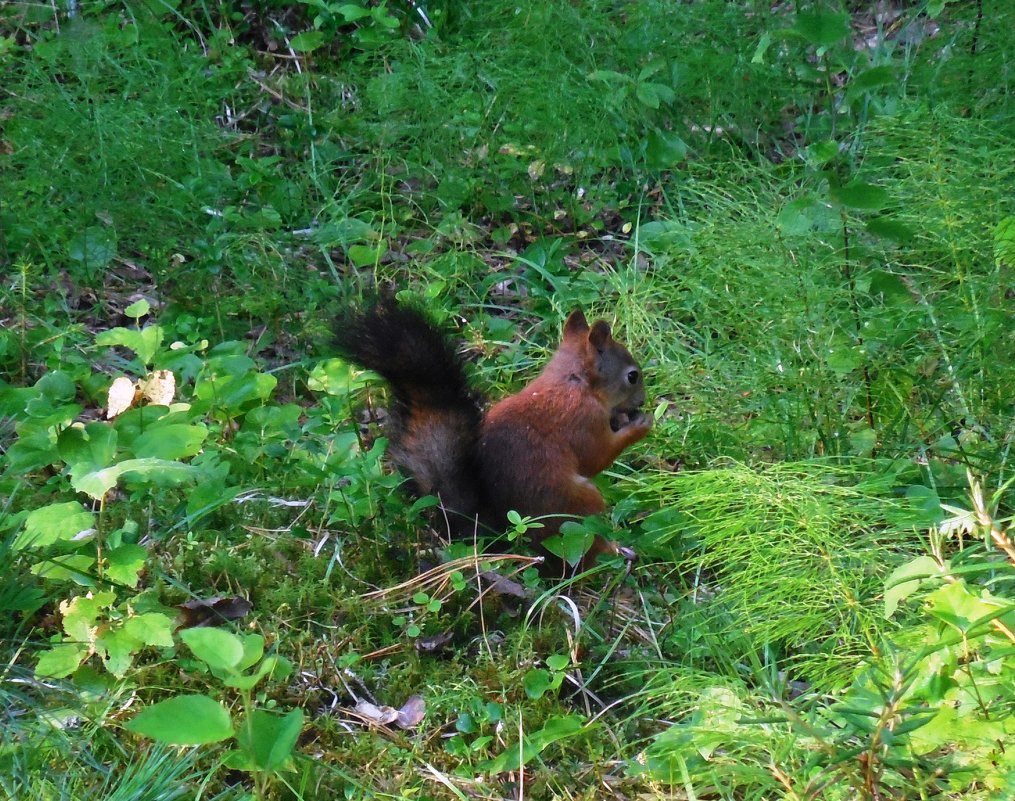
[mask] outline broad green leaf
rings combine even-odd
[[[821,167],[834,159],[839,154],[839,143],[833,140],[811,144],[806,150],[807,160],[812,166]]]
[[[160,347],[164,336],[163,329],[157,325],[149,325],[140,330],[118,327],[101,333],[96,336],[96,344],[102,346],[118,346],[125,347],[134,352],[141,361],[146,365],[150,364]]]
[[[95,471],[79,476],[72,477],[71,484],[74,489],[87,494],[98,501],[112,488],[117,484],[121,477],[128,475],[158,484],[174,484],[195,479],[200,471],[195,467],[177,462],[151,458],[126,460],[108,468]]]
[[[199,453],[208,433],[207,427],[200,424],[169,424],[151,428],[138,436],[130,446],[136,458],[152,458],[170,460],[176,460],[191,457]]]
[[[265,677],[271,675],[280,681],[291,673],[291,663],[282,657],[272,654],[264,659],[253,674],[227,676],[223,680],[224,685],[243,690],[251,690]]]
[[[228,369],[229,363],[248,361],[245,357],[241,359],[228,359],[214,365],[208,365],[195,385],[195,398],[214,402],[216,406],[231,412],[239,411],[243,406],[251,402],[267,399],[277,384],[277,379],[273,376],[256,372],[251,368],[233,371]]]
[[[552,743],[582,733],[587,730],[580,717],[573,715],[565,716],[550,716],[543,728],[525,737],[521,749],[516,745],[510,746],[486,766],[489,773],[498,773],[517,770]]]
[[[1015,266],[1015,216],[1004,217],[998,224],[994,234],[994,258],[997,266]]]
[[[243,655],[236,667],[239,670],[245,670],[255,664],[262,658],[264,651],[264,637],[256,633],[249,633],[242,636]]]
[[[523,684],[527,697],[533,700],[537,700],[543,696],[550,687],[550,676],[548,671],[544,669],[538,668],[527,671],[523,679]]]
[[[128,630],[122,626],[114,629],[107,629],[96,639],[96,649],[102,656],[104,667],[116,677],[122,678],[130,668],[133,662],[133,657],[144,645]]]
[[[922,556],[899,566],[889,575],[885,582],[884,602],[886,619],[892,617],[897,609],[900,601],[908,597],[920,587],[929,577],[942,575],[936,560],[929,556]]]
[[[303,709],[296,708],[283,716],[271,713],[264,710],[255,709],[239,728],[236,735],[237,743],[251,760],[255,769],[267,772],[276,772],[288,766],[304,722]]]
[[[926,596],[931,614],[966,635],[977,622],[1005,611],[1003,605],[996,601],[988,601],[972,593],[963,579],[945,585]]]
[[[678,221],[670,220],[656,220],[641,224],[636,230],[636,239],[639,247],[653,253],[686,249],[691,247],[691,238],[685,226]]]
[[[882,209],[889,203],[890,197],[886,190],[877,186],[858,181],[854,181],[844,186],[830,188],[829,193],[832,199],[838,204],[852,209],[876,211]]]
[[[334,9],[335,12],[342,15],[346,22],[354,22],[367,17],[371,16],[371,10],[367,7],[363,5],[359,5],[350,3],[341,5]]]
[[[620,84],[629,82],[631,78],[619,72],[608,70],[596,70],[588,75],[588,80],[601,81],[609,83],[616,83]]]
[[[105,572],[105,577],[112,582],[133,588],[137,587],[139,580],[139,575],[144,566],[147,552],[142,546],[131,544],[126,544],[109,551],[106,557],[107,562]]]
[[[375,244],[369,245],[355,244],[348,247],[348,255],[350,260],[355,266],[360,267],[372,266],[379,261],[388,250],[386,241],[382,240]]]
[[[116,453],[117,441],[117,432],[110,424],[102,422],[93,422],[84,427],[76,425],[67,428],[58,436],[58,450],[60,457],[71,467],[72,471],[85,472],[105,467],[112,463]]]
[[[847,88],[847,95],[853,96],[883,86],[896,86],[898,81],[895,68],[887,65],[867,69],[849,81]]]
[[[790,30],[796,33],[814,45],[826,47],[846,38],[849,34],[849,16],[843,13],[836,13],[829,11],[820,11],[816,12],[803,12],[796,15],[793,26]]]
[[[641,103],[646,106],[653,109],[658,109],[661,101],[661,97],[658,91],[658,85],[650,83],[640,83],[636,85],[636,96]]]
[[[141,712],[124,726],[128,730],[170,745],[194,745],[216,742],[229,738],[234,734],[229,713],[222,705],[207,696],[199,695],[182,695],[158,703]]]
[[[560,527],[560,534],[548,538],[541,543],[548,551],[564,560],[572,566],[578,563],[591,546],[595,536],[594,532],[583,524],[573,521],[567,521]]]
[[[81,264],[88,270],[100,269],[108,265],[116,255],[116,237],[109,229],[97,227],[89,227],[78,233],[69,240],[67,255],[70,260]]]
[[[219,670],[227,672],[234,672],[244,657],[244,650],[243,643],[237,635],[224,630],[213,628],[192,628],[183,630],[180,634],[181,639],[186,643],[197,657],[208,664],[214,670]]]
[[[34,510],[26,516],[24,529],[16,539],[14,545],[15,550],[30,547],[38,547],[47,546],[59,541],[71,539],[86,531],[94,531],[95,521],[93,513],[84,508],[80,503],[73,501],[64,503],[53,504]]]
[[[652,169],[668,169],[685,160],[687,153],[687,145],[678,135],[672,132],[659,129],[652,129],[646,137],[645,154],[646,166]]]
[[[65,554],[55,556],[38,562],[31,567],[31,572],[39,577],[52,580],[70,580],[81,586],[92,589],[96,587],[95,571],[96,557],[85,554]]]
[[[56,645],[50,650],[41,654],[34,674],[39,677],[63,678],[73,673],[87,657],[90,649],[84,645],[76,643],[65,643]]]
[[[870,219],[865,222],[866,229],[877,236],[894,241],[899,244],[905,244],[911,242],[916,236],[915,231],[905,224],[888,216],[877,216]]]
[[[129,317],[137,319],[147,315],[150,310],[150,303],[145,299],[143,298],[127,306],[124,310],[124,314]]]
[[[369,223],[354,217],[347,217],[325,223],[312,234],[312,241],[324,247],[345,246],[355,242],[371,241],[377,239],[378,233]]]
[[[94,642],[97,630],[97,623],[101,613],[115,602],[117,596],[111,591],[102,591],[83,596],[78,596],[59,604],[59,608],[63,617],[62,626],[69,638],[80,643],[89,643]]]
[[[157,612],[150,612],[130,616],[123,625],[125,629],[142,644],[155,647],[172,647],[174,622],[172,618],[165,614]]]
[[[281,715],[258,709],[253,712],[248,725],[241,728],[237,735],[237,742],[253,757],[256,769],[267,771],[277,771],[291,766],[291,759],[304,722],[303,709],[295,708],[285,715]]]
[[[776,224],[783,234],[788,236],[801,235],[810,231],[814,224],[814,217],[813,213],[817,204],[816,199],[809,194],[789,202],[781,209],[776,219]]]
[[[306,31],[295,36],[290,39],[289,43],[295,51],[304,53],[311,52],[322,45],[325,40],[325,34],[321,31]]]

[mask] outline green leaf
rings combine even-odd
[[[103,591],[84,596],[77,596],[68,601],[60,602],[60,610],[63,616],[62,627],[70,639],[80,643],[91,643],[95,641],[97,623],[100,616],[104,610],[112,606],[116,599],[115,593],[111,591]]]
[[[927,578],[934,576],[940,576],[941,572],[936,560],[929,556],[922,556],[899,566],[889,575],[885,582],[884,602],[886,619],[891,618],[897,609],[900,601],[908,597],[926,582]]]
[[[151,458],[126,460],[111,467],[72,477],[71,484],[74,489],[87,494],[98,501],[126,475],[154,483],[176,484],[196,478],[200,471],[191,465]]]
[[[883,86],[896,86],[898,81],[895,68],[888,65],[883,65],[866,70],[850,80],[847,87],[847,95],[851,97]]]
[[[488,764],[486,768],[491,774],[517,770],[552,743],[582,733],[587,730],[579,716],[568,715],[566,716],[550,716],[542,729],[535,732],[524,738],[520,750],[517,745],[511,746]]]
[[[809,194],[789,202],[781,209],[776,219],[776,225],[785,236],[796,236],[806,234],[814,225],[814,212],[817,204],[815,198]]]
[[[348,247],[348,256],[353,265],[359,267],[364,267],[371,266],[377,263],[387,251],[387,243],[384,239],[379,242],[372,245],[355,244]]]
[[[58,437],[57,446],[60,457],[71,467],[72,471],[84,472],[105,467],[112,463],[116,452],[117,442],[117,432],[110,424],[102,422],[93,422],[84,427],[77,425],[66,428]]]
[[[996,266],[1015,266],[1015,216],[1004,217],[998,224],[994,234],[994,256]]]
[[[207,427],[200,424],[168,424],[151,428],[138,436],[130,446],[136,458],[150,458],[170,460],[176,460],[191,457],[199,453],[208,433]]]
[[[71,539],[86,531],[95,529],[95,516],[76,501],[63,503],[53,504],[34,510],[26,516],[24,529],[16,539],[13,546],[15,550],[31,547],[44,547],[59,541]]]
[[[296,52],[307,53],[311,52],[322,45],[325,40],[325,34],[321,31],[314,30],[301,33],[291,38],[289,42],[290,45]]]
[[[591,546],[595,536],[594,532],[584,525],[575,521],[567,521],[560,527],[560,534],[548,538],[541,543],[548,551],[564,560],[572,566],[577,565],[581,559]]]
[[[124,314],[129,317],[136,319],[147,315],[150,310],[150,303],[145,299],[143,298],[127,306],[124,310]]]
[[[161,346],[164,335],[163,327],[156,325],[149,325],[140,330],[119,327],[103,332],[96,336],[96,344],[102,346],[118,346],[125,347],[134,352],[144,365],[150,364]]]
[[[527,671],[523,680],[523,685],[527,696],[533,700],[539,700],[550,687],[550,676],[548,671],[544,669],[538,668]]]
[[[157,647],[172,647],[174,622],[170,616],[157,612],[150,612],[131,616],[125,621],[124,628],[143,645]]]
[[[796,15],[793,27],[790,30],[815,45],[825,47],[832,45],[847,37],[850,32],[848,15],[843,13],[834,13],[827,10],[817,12],[802,12]]]
[[[772,33],[765,30],[760,37],[757,45],[751,59],[751,64],[764,64],[765,55],[770,47],[774,40]]]
[[[236,735],[237,743],[250,759],[255,770],[267,772],[276,772],[289,766],[295,746],[304,723],[303,711],[297,708],[282,716],[258,709],[254,710],[249,717],[240,727]]]
[[[886,189],[859,181],[855,181],[845,186],[830,188],[829,193],[832,199],[838,204],[852,209],[876,211],[882,209],[889,203],[890,197]]]
[[[133,655],[142,649],[143,644],[124,627],[114,629],[107,629],[96,639],[96,649],[102,654],[104,667],[116,677],[122,678],[130,668],[133,662]]]
[[[35,672],[37,677],[63,678],[73,673],[88,656],[89,650],[87,646],[76,643],[57,644],[52,649],[41,654]]]
[[[603,81],[608,83],[623,84],[630,82],[630,78],[622,73],[610,70],[596,70],[588,75],[588,80],[599,81]]]
[[[351,4],[344,4],[334,9],[336,13],[341,14],[346,22],[354,22],[367,17],[371,16],[371,10],[363,5]]]
[[[229,676],[223,679],[223,683],[227,686],[243,690],[249,690],[256,686],[262,679],[269,675],[276,679],[282,680],[291,674],[292,667],[291,663],[283,657],[273,654],[265,658],[253,674],[237,675]]]
[[[221,670],[227,672],[234,672],[245,656],[243,643],[237,635],[220,629],[210,628],[193,628],[183,630],[180,634],[181,638],[190,648],[197,657],[208,664],[214,670]]]
[[[55,581],[70,580],[81,586],[92,589],[97,586],[94,569],[97,559],[93,556],[82,554],[66,554],[52,557],[39,562],[32,566],[31,572],[39,577]]]
[[[234,735],[228,711],[219,703],[204,695],[182,695],[158,703],[141,712],[125,725],[126,730],[172,745],[194,745],[218,742]]]
[[[91,227],[85,229],[72,237],[68,243],[68,258],[72,261],[82,264],[86,270],[100,269],[109,264],[116,255],[116,238],[108,228]]]
[[[963,579],[946,585],[926,596],[931,614],[964,634],[968,634],[974,625],[1005,611],[998,603],[987,601],[973,594]]]
[[[260,660],[264,652],[264,637],[256,633],[250,633],[242,636],[243,651],[243,655],[240,661],[236,666],[236,670],[244,670],[250,667]]]
[[[865,227],[869,232],[883,238],[891,240],[899,244],[907,244],[915,238],[915,232],[908,226],[903,223],[888,216],[877,216],[865,221]]]
[[[144,567],[147,552],[142,546],[131,544],[126,544],[109,551],[106,557],[107,562],[105,572],[105,577],[115,583],[134,588],[138,585],[140,572]]]
[[[674,95],[672,90],[662,85],[653,83],[637,83],[635,91],[636,96],[641,103],[646,106],[653,109],[659,109],[661,102],[668,102],[672,101]],[[667,94],[669,98],[667,101]]]
[[[555,654],[547,657],[546,662],[550,669],[556,671],[563,671],[570,665],[571,661],[570,657],[565,654]]]
[[[676,133],[659,129],[649,130],[646,140],[645,153],[646,166],[651,169],[668,169],[685,160],[688,148],[685,142]]]

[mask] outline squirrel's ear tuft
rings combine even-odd
[[[611,329],[609,324],[603,320],[599,320],[594,322],[588,335],[589,341],[595,348],[600,349],[604,346],[611,337]]]
[[[566,322],[564,328],[564,337],[567,338],[578,336],[584,336],[589,330],[589,326],[583,313],[580,309],[576,309],[571,313]]]

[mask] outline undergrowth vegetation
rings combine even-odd
[[[86,0],[0,5],[0,559],[0,790],[12,799],[355,798],[1007,799],[1015,796],[1015,550],[1010,539],[1015,418],[1015,60],[1010,46],[1015,10],[1002,0],[895,2],[501,2]],[[442,543],[435,499],[413,500],[384,460],[382,385],[333,356],[330,338],[344,311],[383,287],[418,299],[462,340],[476,382],[493,399],[514,390],[541,368],[573,307],[611,320],[644,368],[655,429],[600,482],[611,512],[579,525],[634,547],[641,559],[629,570],[607,563],[563,585],[539,576],[523,534],[538,522],[513,515],[484,557],[473,543]]]

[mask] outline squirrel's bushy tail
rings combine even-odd
[[[382,300],[363,312],[358,312],[336,326],[336,345],[347,359],[382,376],[390,384],[393,400],[390,410],[389,451],[394,461],[414,478],[419,495],[438,495],[448,510],[456,513],[452,521],[455,529],[472,531],[472,520],[480,508],[480,490],[477,449],[482,417],[481,400],[469,385],[462,361],[442,332],[420,310],[389,300]]]

